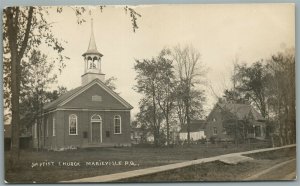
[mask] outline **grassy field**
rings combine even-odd
[[[57,152],[49,151],[40,152],[32,151],[21,151],[18,167],[14,170],[9,168],[9,153],[5,151],[5,180],[10,183],[30,183],[34,182],[41,183],[54,183],[60,181],[75,179],[94,176],[114,173],[150,167],[174,163],[208,157],[235,152],[244,151],[260,148],[265,148],[270,146],[264,143],[264,144],[241,145],[238,147],[232,144],[212,144],[208,146],[204,145],[193,145],[188,147],[182,146],[174,148],[134,147],[112,148],[79,149],[77,150]]]
[[[212,162],[195,165],[187,167],[164,172],[149,175],[145,176],[136,177],[124,180],[120,180],[120,182],[173,182],[178,181],[182,182],[209,181],[240,181],[260,171],[275,165],[279,163],[290,159],[296,157],[296,149],[294,148],[280,150],[246,155],[255,159],[250,162],[246,162],[240,163],[236,165],[231,165],[223,163],[219,161]]]

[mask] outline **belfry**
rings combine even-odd
[[[103,55],[97,50],[97,48],[94,35],[93,26],[93,19],[91,19],[91,34],[89,43],[87,51],[82,55],[84,58],[84,74],[80,77],[82,77],[82,84],[83,86],[87,84],[93,80],[97,78],[104,82],[105,78],[105,74],[102,73],[101,68],[101,59]]]

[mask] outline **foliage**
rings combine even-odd
[[[33,50],[29,59],[30,64],[23,62],[22,79],[22,90],[20,93],[20,105],[21,121],[21,125],[28,127],[32,124],[38,119],[42,109],[43,104],[48,99],[52,99],[50,95],[46,93],[49,85],[55,81],[57,76],[50,73],[54,68],[53,64],[49,64],[47,61],[47,57],[39,51]],[[45,96],[49,95],[49,98]]]
[[[248,103],[254,105],[260,112],[262,116],[266,119],[267,127],[267,131],[274,133],[270,136],[276,138],[277,134],[281,145],[293,143],[295,142],[296,132],[295,93],[295,60],[294,49],[287,49],[286,51],[277,53],[278,54],[273,55],[268,59],[256,62],[249,66],[245,64],[236,64],[235,68],[237,72],[233,75],[232,80],[236,86],[235,89],[225,91],[224,93],[227,100],[230,100],[236,103]],[[238,128],[248,124],[239,124]],[[241,129],[227,129],[232,131],[237,130],[243,130]],[[238,132],[241,134],[244,132]]]
[[[113,76],[105,80],[104,84],[110,88],[111,90],[116,91],[115,80],[116,82],[117,78]]]
[[[295,60],[294,49],[290,49],[272,56],[268,61],[267,65],[268,77],[268,99],[267,99],[269,111],[272,115],[271,120],[275,120],[276,125],[276,129],[275,133],[279,135],[281,145],[286,144],[295,143],[296,135],[296,100],[295,77]]]
[[[237,80],[237,84],[236,89],[243,95],[245,99],[250,100],[254,103],[254,104],[259,110],[263,117],[267,117],[268,113],[267,112],[266,102],[267,96],[266,94],[267,76],[265,65],[264,66],[263,61],[259,61],[248,67],[246,64],[239,65],[238,63],[236,67],[237,71],[234,78]]]
[[[134,68],[137,72],[136,81],[137,79],[137,84],[135,87],[136,91],[143,94],[144,98],[140,102],[140,118],[141,122],[145,122],[153,133],[154,137],[154,141],[156,145],[160,145],[162,117],[163,116],[166,118],[168,126],[168,119],[172,105],[171,91],[171,87],[173,76],[172,65],[172,61],[167,59],[166,56],[168,53],[168,51],[163,49],[159,56],[150,60],[146,59],[142,60],[137,60]],[[146,109],[147,108],[146,112],[142,112]]]
[[[141,124],[147,126],[153,133],[155,142],[157,145],[162,142],[165,132],[167,145],[170,145],[170,132],[171,128],[176,128],[176,123],[185,124],[188,119],[197,119],[202,117],[203,103],[205,100],[204,91],[199,89],[199,86],[204,75],[204,69],[198,69],[201,65],[199,61],[200,54],[192,47],[187,47],[182,50],[179,46],[172,51],[168,49],[163,49],[157,57],[150,59],[136,60],[136,63],[134,67],[137,73],[136,79],[137,83],[135,90],[144,96],[140,103],[140,113],[138,113],[137,118]],[[173,65],[174,61],[177,65],[177,69]],[[157,140],[161,139],[160,142]]]

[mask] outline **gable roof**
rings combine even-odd
[[[107,86],[100,80],[98,79],[94,79],[94,80],[87,84],[83,86],[80,86],[67,92],[54,101],[49,103],[44,106],[44,110],[51,110],[64,105],[75,98],[76,97],[92,86],[96,84],[98,85],[115,98],[128,109],[132,109],[133,107],[116,93]]]
[[[205,120],[191,120],[190,127],[190,132],[193,132],[204,131],[207,123]],[[182,126],[180,132],[182,133],[187,132],[187,125],[183,125],[185,126]]]
[[[43,108],[44,110],[48,110],[54,108],[60,103],[69,97],[82,88],[80,85],[79,87],[78,87],[67,92],[62,95],[55,100],[49,103],[45,104]]]
[[[223,109],[223,110],[228,111],[233,114],[239,119],[242,120],[248,117],[250,116],[248,115],[252,115],[254,120],[265,120],[261,115],[261,114],[256,111],[253,107],[253,106],[249,104],[245,104],[227,103],[217,103],[217,105]]]

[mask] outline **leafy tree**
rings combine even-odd
[[[258,61],[250,66],[249,67],[245,64],[239,65],[238,63],[236,67],[237,68],[237,72],[233,78],[235,78],[237,82],[236,89],[238,92],[242,93],[244,99],[251,100],[254,104],[259,110],[263,117],[266,118],[268,115],[267,108],[267,104],[266,100],[267,100],[266,90],[267,78],[267,74],[265,70],[265,66],[262,61]]]
[[[154,114],[153,102],[152,104],[151,99],[143,98],[139,103],[139,112],[136,116],[136,118],[137,122],[141,124],[141,128],[143,132],[142,139],[142,141],[146,142],[149,134],[148,133],[149,131],[152,135],[153,133],[154,140],[154,144],[157,146],[162,143],[160,142],[161,130],[161,125],[163,118],[163,114],[159,110],[155,112],[156,115],[152,115]]]
[[[271,56],[270,59],[259,61],[249,66],[245,64],[235,64],[236,73],[233,75],[232,80],[235,85],[235,89],[225,91],[225,97],[230,100],[232,100],[236,103],[243,103],[248,102],[258,108],[262,116],[266,118],[267,130],[272,131],[279,135],[280,145],[295,143],[296,133],[295,94],[295,60],[294,49],[289,49]],[[276,129],[274,132],[272,128]]]
[[[226,89],[224,92],[224,96],[223,96],[226,100],[227,102],[231,102],[240,104],[244,104],[247,103],[248,99],[246,98],[245,97],[241,92],[235,89]]]
[[[156,145],[159,145],[160,143],[159,139],[162,137],[160,132],[161,128],[161,115],[163,115],[165,119],[167,127],[167,144],[169,144],[169,134],[170,124],[169,120],[171,112],[173,106],[172,103],[173,103],[171,94],[172,84],[173,78],[174,80],[172,61],[166,57],[170,52],[169,50],[163,49],[157,58],[153,58],[150,60],[145,59],[141,61],[136,59],[136,63],[134,67],[138,75],[136,76],[137,84],[135,87],[138,92],[144,94],[144,99],[140,102],[140,106],[146,106],[151,110],[152,114],[148,113],[147,117],[148,116],[151,121],[154,137],[154,141]]]
[[[104,84],[110,88],[111,90],[116,91],[115,81],[118,79],[113,76],[105,80]]]
[[[168,58],[171,53],[169,49],[163,49],[159,55],[157,59],[157,68],[159,72],[158,76],[157,77],[158,91],[157,98],[157,102],[164,116],[166,125],[166,140],[168,147],[170,143],[170,121],[172,113],[174,106],[174,82],[175,78],[173,70],[172,60]]]

